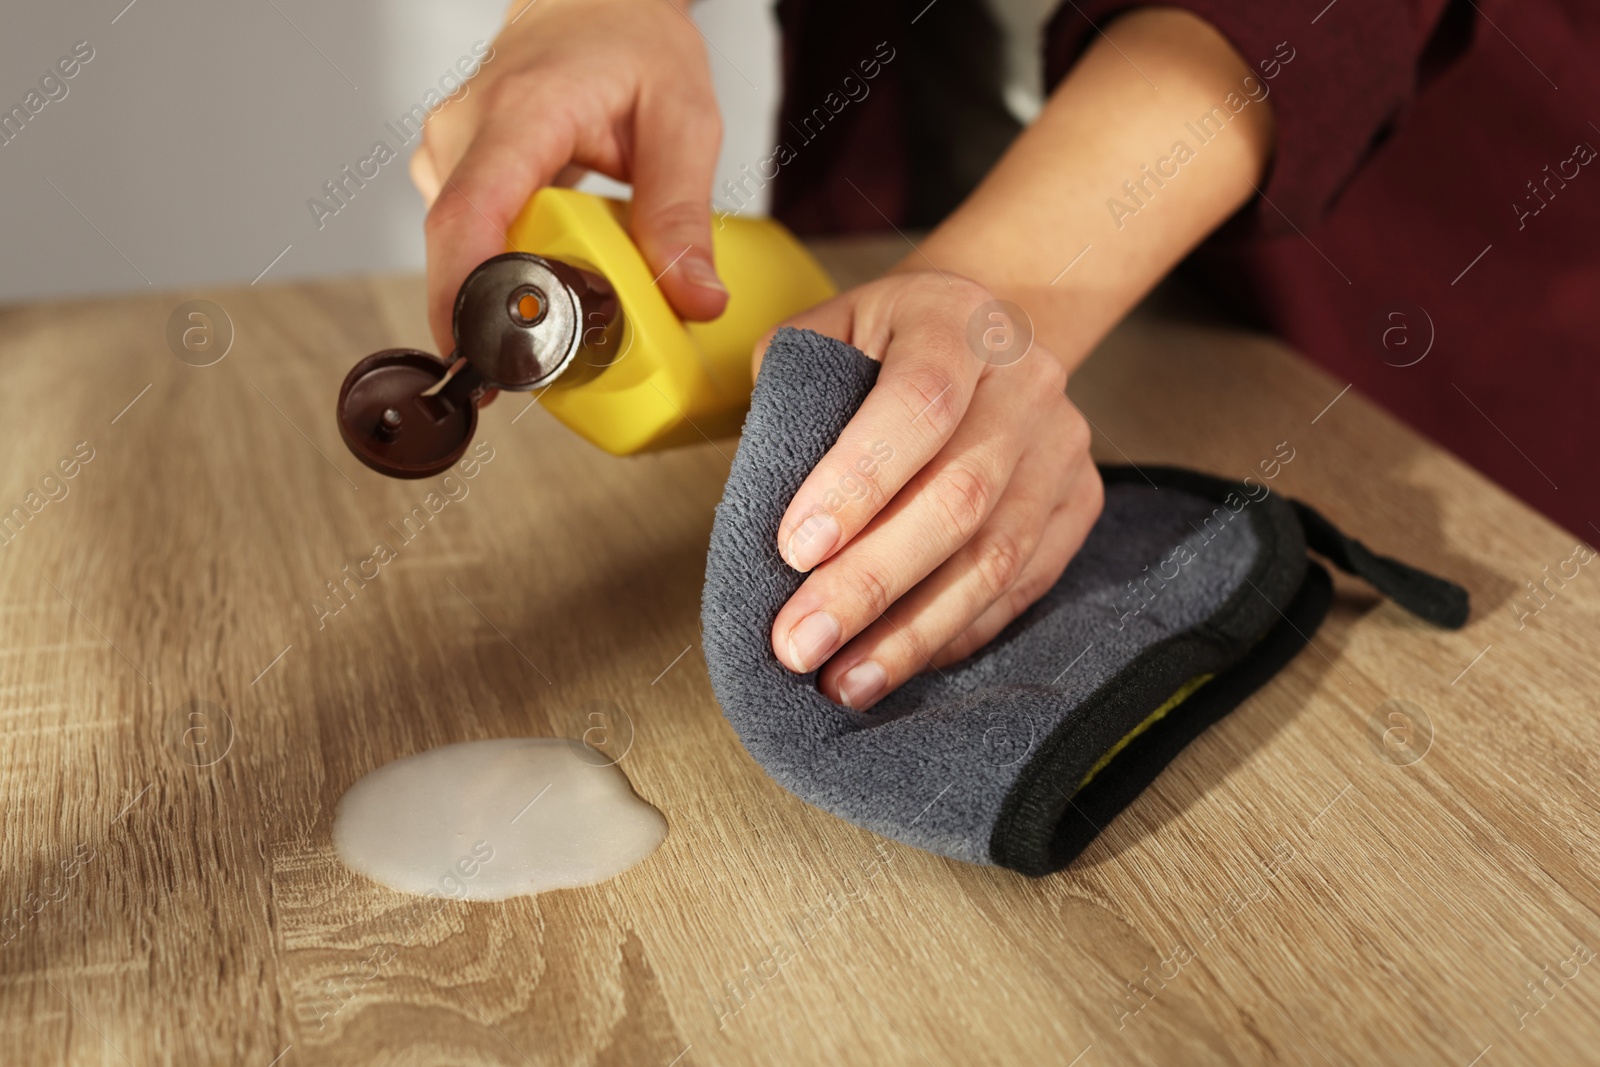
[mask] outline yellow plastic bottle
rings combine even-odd
[[[718,214],[712,223],[715,264],[729,294],[725,312],[712,322],[684,323],[674,313],[626,228],[628,204],[569,189],[547,188],[535,194],[508,230],[508,251],[530,253],[598,274],[613,287],[622,312],[614,358],[595,373],[558,374],[544,389],[540,403],[568,427],[609,453],[620,455],[693,443],[737,432],[750,401],[752,347],[764,333],[783,320],[835,294],[834,285],[819,264],[787,230],[775,221]]]

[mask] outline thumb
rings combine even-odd
[[[634,191],[631,221],[632,234],[671,306],[685,319],[709,320],[723,313],[728,295],[715,270],[712,252],[710,194],[722,128],[714,103],[678,98],[639,106],[635,123],[637,150],[632,176]]]
[[[849,343],[855,343],[853,325],[858,290],[848,290],[796,314],[768,331],[757,341],[752,354],[752,381],[758,376],[769,346],[779,330],[786,327],[811,331]]]
[[[488,116],[452,173],[437,175],[443,182],[426,218],[428,294],[430,324],[442,356],[452,353],[452,314],[458,289],[469,273],[486,259],[507,249],[509,241],[505,231],[531,195],[550,181],[573,156],[575,137],[571,119],[559,108],[530,106],[502,110]],[[544,121],[529,124],[523,116],[528,113],[545,115]]]

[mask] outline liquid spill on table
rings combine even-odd
[[[478,900],[493,900],[594,883],[613,877],[645,859],[664,839],[668,828],[662,813],[635,795],[626,776],[608,757],[575,740],[545,738],[459,742],[396,760],[365,775],[347,791],[338,804],[332,835],[335,852],[350,868],[400,892]]]

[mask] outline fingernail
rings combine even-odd
[[[716,273],[710,261],[702,255],[691,254],[684,257],[680,267],[684,276],[691,284],[721,292],[726,292],[725,287]]]
[[[842,533],[839,523],[830,515],[824,513],[809,515],[789,538],[785,552],[787,561],[792,568],[801,572],[807,572],[817,565],[836,545]]]
[[[814,669],[832,650],[842,633],[838,620],[827,611],[816,611],[805,617],[789,631],[789,648],[792,662],[799,665],[799,673],[806,673]]]
[[[887,682],[886,672],[880,665],[870,659],[849,669],[840,679],[839,686],[842,702],[851,709],[862,710],[871,704],[881,693]]]

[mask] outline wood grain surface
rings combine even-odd
[[[810,809],[781,790],[745,755],[714,701],[698,645],[698,604],[707,537],[734,441],[624,460],[605,457],[515,395],[485,410],[478,435],[494,455],[455,490],[377,477],[347,455],[331,416],[338,383],[355,357],[383,346],[427,344],[420,279],[405,276],[0,309],[2,507],[25,510],[0,540],[1,1062],[8,1064],[1021,1064],[1541,1064],[1595,1062],[1600,1034],[1600,828],[1595,824],[1600,562],[1572,563],[1578,542],[1272,341],[1147,310],[1116,333],[1071,385],[1107,461],[1176,462],[1243,477],[1286,440],[1295,451],[1273,488],[1311,501],[1372,546],[1466,583],[1475,598],[1472,623],[1456,634],[1432,630],[1350,581],[1311,650],[1190,749],[1068,871],[1040,881],[922,854]],[[668,816],[669,839],[648,861],[610,883],[502,903],[421,905],[346,871],[328,844],[335,802],[360,775],[395,758],[457,740],[583,733],[596,727],[639,793]],[[166,334],[175,307],[200,296],[224,307],[236,334],[226,358],[202,368],[173,357]],[[338,602],[328,592],[433,491],[444,502],[378,575]],[[896,249],[881,245],[825,249],[841,281],[863,276]]]

